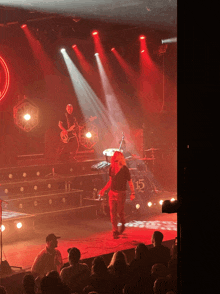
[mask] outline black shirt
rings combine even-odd
[[[112,191],[126,191],[126,187],[127,181],[130,181],[131,179],[130,172],[127,166],[123,166],[117,174],[115,176],[114,174],[111,167],[110,166],[109,172],[109,176],[111,176],[112,177],[111,188]]]
[[[63,122],[63,126],[65,129],[69,129],[70,127],[76,123],[77,123],[77,121],[73,114],[68,114],[66,111],[65,116],[60,120]]]

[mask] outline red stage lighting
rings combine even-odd
[[[115,49],[116,48],[112,48],[111,51],[114,51]]]
[[[145,37],[146,36],[142,35],[138,38],[141,40],[145,39]]]
[[[73,45],[72,48],[74,49],[76,46],[77,45]]]
[[[98,32],[97,31],[93,31],[92,34],[93,36],[98,34]]]
[[[24,23],[21,27],[22,29],[27,27],[26,23],[25,25]]]
[[[144,53],[145,51],[146,50],[141,50],[141,53]]]

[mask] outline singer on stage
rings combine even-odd
[[[122,153],[117,150],[111,158],[111,163],[109,171],[109,180],[106,185],[98,194],[102,197],[106,190],[110,188],[110,190],[108,194],[109,198],[110,216],[113,229],[113,236],[116,240],[120,234],[122,234],[125,229],[125,216],[124,209],[126,197],[126,185],[128,181],[131,192],[130,198],[132,201],[135,197],[134,187],[128,167],[126,166],[126,162],[124,157]],[[118,232],[117,219],[117,212],[119,214],[120,222],[123,224]]]

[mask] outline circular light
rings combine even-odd
[[[147,206],[148,204],[148,207],[150,207],[152,206],[152,202],[148,202]]]
[[[96,56],[97,56],[100,54],[98,53],[93,54]]]
[[[65,203],[66,201],[66,199],[64,198],[62,198],[62,202]]]
[[[3,191],[7,194],[8,193],[8,189],[6,189]]]
[[[170,202],[171,200],[171,202],[175,201],[175,198],[171,198]]]
[[[5,226],[3,225],[1,225],[1,230],[2,232],[5,231]]]
[[[19,230],[22,226],[22,223],[20,222],[16,224],[16,225]]]
[[[97,35],[99,33],[97,31],[93,31],[92,34],[93,35]]]
[[[63,53],[67,50],[64,48],[63,48],[59,51],[62,53]]]
[[[163,200],[160,200],[159,203],[161,206],[163,204]]]
[[[10,179],[14,177],[13,176],[12,174],[9,174],[9,177]]]
[[[23,208],[23,204],[21,202],[19,205],[20,210],[21,209]]]
[[[140,204],[136,204],[136,209],[138,210],[140,208]]]
[[[142,35],[140,36],[140,40],[142,40],[146,38],[144,37],[146,36]]]
[[[26,26],[28,25],[25,24],[21,25],[21,27],[22,29],[28,27]]]
[[[39,188],[36,186],[34,186],[34,190],[37,190]]]
[[[31,118],[30,114],[26,113],[28,114],[26,114],[22,117],[27,121],[29,121]]]
[[[0,96],[0,100],[2,100],[5,96],[7,92],[9,87],[10,81],[9,69],[4,59],[0,56],[0,65],[1,79]]]
[[[70,172],[73,172],[73,168],[70,168]]]
[[[85,136],[88,138],[91,138],[92,136],[91,132],[87,132]]]
[[[24,177],[28,176],[27,175],[24,171],[23,176]]]
[[[37,201],[34,201],[34,206],[37,206],[38,205]]]
[[[24,187],[20,187],[20,191],[23,192],[24,191]]]
[[[39,170],[36,174],[38,177],[40,174]]]
[[[112,48],[111,51],[114,51],[115,49],[116,48]]]
[[[49,203],[51,206],[52,202],[52,199],[49,199]]]
[[[72,48],[75,48],[76,46],[77,45],[73,45]]]
[[[51,184],[48,184],[48,188],[51,188]]]
[[[141,53],[144,53],[145,51],[146,50],[142,50]]]

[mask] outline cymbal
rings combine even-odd
[[[123,151],[116,148],[110,148],[108,149],[107,149],[103,151],[103,155],[108,156],[110,157],[114,155],[115,151],[123,152]]]

